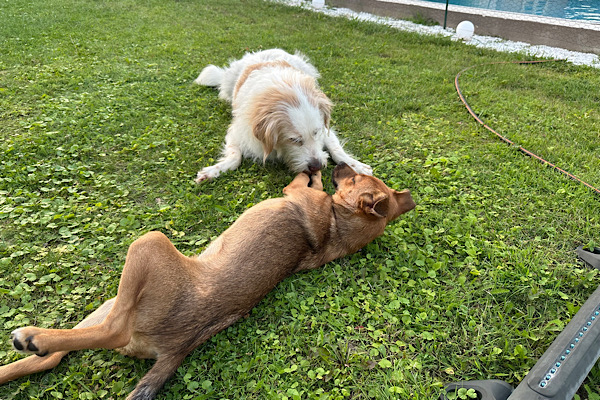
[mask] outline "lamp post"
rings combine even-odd
[[[445,11],[444,20],[443,29],[446,29],[446,25],[447,17],[448,10],[449,0],[446,0],[446,4]]]

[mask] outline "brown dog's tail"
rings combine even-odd
[[[163,355],[159,356],[156,362],[149,372],[140,380],[135,388],[129,395],[126,400],[148,400],[155,399],[157,393],[163,386],[168,379],[174,374],[181,363],[188,353],[185,352],[169,355]]]
[[[55,367],[68,352],[58,352],[50,354],[44,357],[40,357],[36,355],[31,356],[1,367],[0,368],[0,385],[12,380],[28,375],[50,369]]]

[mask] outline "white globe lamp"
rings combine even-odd
[[[471,39],[474,33],[474,26],[472,22],[468,21],[462,21],[457,25],[456,32],[456,36],[460,39],[467,40]]]

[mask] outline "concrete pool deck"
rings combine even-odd
[[[449,4],[446,26],[455,29],[460,21],[469,20],[475,25],[475,34],[480,35],[494,36],[513,41],[555,47],[579,52],[600,54],[600,24],[586,21],[557,18],[460,6]],[[428,2],[416,0],[325,0],[326,5],[330,6],[347,8],[354,11],[399,19],[406,19],[413,18],[418,15],[425,18],[433,20],[442,25],[444,21],[445,4]]]

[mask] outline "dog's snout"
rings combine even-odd
[[[320,170],[321,170],[323,166],[322,165],[320,161],[315,158],[316,159],[311,159],[308,164],[308,169],[310,173],[315,173]]]

